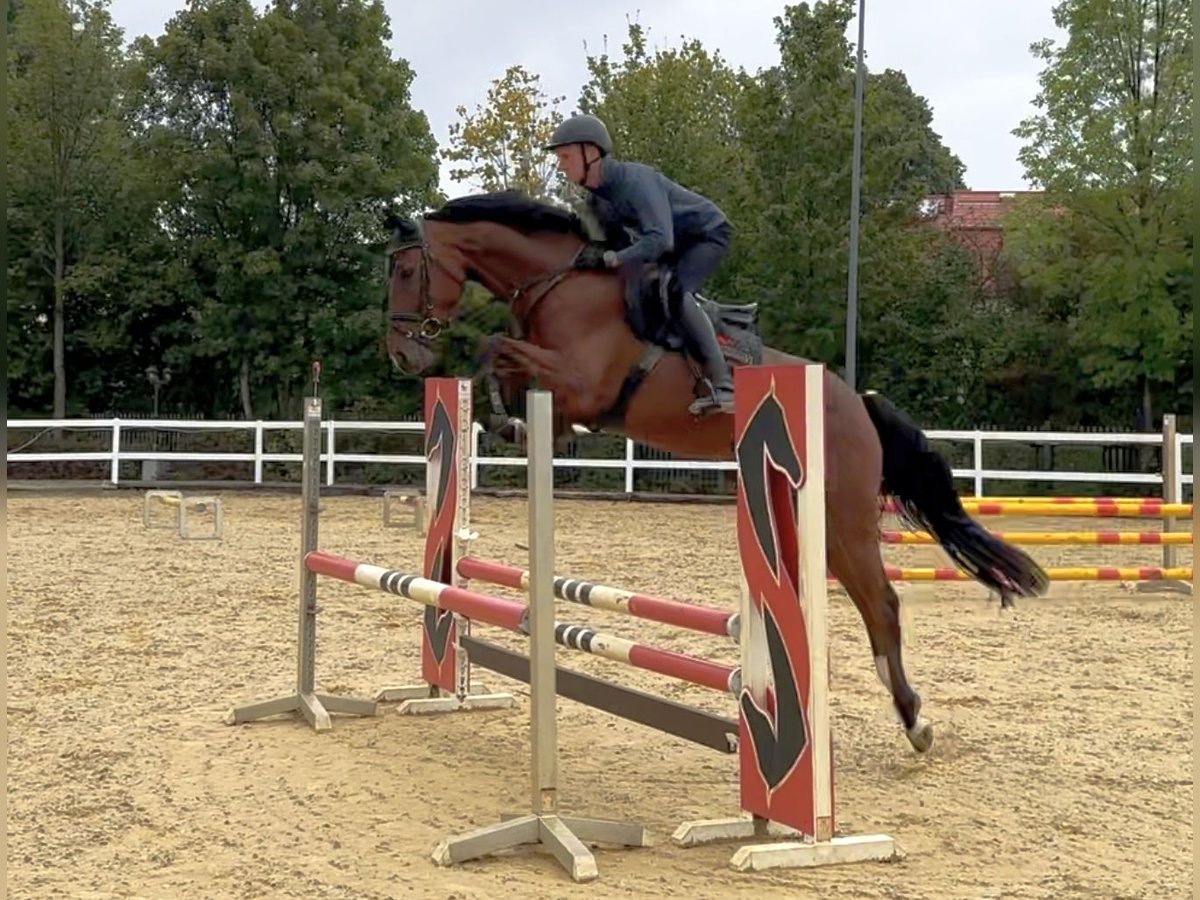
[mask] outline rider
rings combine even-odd
[[[691,412],[733,411],[733,386],[729,367],[719,346],[712,323],[695,298],[707,277],[714,271],[728,250],[732,229],[722,210],[715,203],[681,186],[646,164],[613,159],[611,137],[603,121],[591,115],[575,115],[563,121],[555,130],[546,149],[555,151],[559,169],[568,180],[589,190],[589,205],[608,235],[617,233],[628,228],[637,239],[622,250],[603,253],[604,264],[611,269],[646,263],[670,263],[683,296],[678,316],[685,330],[691,352],[703,365],[714,394],[694,401]]]

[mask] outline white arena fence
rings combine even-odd
[[[22,479],[40,477],[27,474],[55,464],[91,462],[107,471],[106,485],[120,486],[123,464],[142,463],[142,478],[123,478],[140,486],[152,479],[158,463],[247,464],[252,473],[245,486],[264,484],[264,468],[271,464],[300,464],[302,421],[225,421],[114,418],[108,419],[7,419],[9,479],[18,480],[11,467],[21,465]],[[963,444],[969,446],[970,465],[953,467],[955,478],[968,482],[959,489],[972,496],[1004,495],[1003,482],[1142,486],[1137,493],[1158,495],[1176,503],[1192,500],[1194,435],[1176,431],[1175,416],[1166,416],[1160,433],[1122,433],[1046,431],[927,430],[929,438],[955,458],[964,457]],[[420,453],[357,452],[338,449],[339,439],[353,434],[406,435],[414,451],[419,450],[424,424],[419,421],[328,421],[324,424],[323,461],[326,487],[338,485],[338,475],[354,464],[399,468],[397,481],[423,482],[425,459]],[[1126,471],[1136,466],[1117,465],[1104,472],[1055,467],[1010,469],[991,467],[984,462],[990,448],[1004,445],[1034,448],[1036,457],[1045,458],[1044,450],[1103,447],[1105,452],[1155,448],[1162,463],[1158,471]],[[667,456],[625,439],[623,456],[579,458],[558,454],[554,460],[555,469],[619,471],[623,475],[623,494],[634,496],[636,473],[663,469],[681,476],[735,472],[735,463],[644,457],[648,454]],[[174,434],[209,432],[240,432],[239,444],[252,443],[253,450],[241,452],[158,450]],[[482,426],[473,429],[472,488],[478,488],[482,469],[524,469],[528,464],[524,456],[479,456]],[[41,451],[36,448],[51,435],[72,433],[103,449]],[[281,432],[289,449],[280,453],[268,449],[269,435]],[[607,440],[615,449],[620,438],[596,436],[584,440]]]

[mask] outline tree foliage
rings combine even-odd
[[[1045,63],[1036,102],[1040,112],[1020,124],[1015,133],[1026,141],[1019,155],[1032,182],[1046,189],[1045,200],[1013,217],[1008,244],[1026,285],[1048,299],[1072,304],[1069,337],[1082,371],[1098,387],[1137,390],[1143,423],[1153,422],[1151,387],[1156,383],[1175,384],[1187,360],[1192,313],[1189,294],[1179,288],[1191,280],[1193,235],[1192,148],[1192,22],[1189,5],[1181,0],[1065,0],[1054,8],[1055,23],[1068,33],[1064,45],[1047,40],[1034,44],[1032,53]]]
[[[544,151],[554,128],[563,119],[556,107],[565,97],[547,97],[540,85],[540,76],[528,72],[522,65],[512,65],[503,76],[493,81],[488,91],[486,103],[470,113],[461,105],[456,109],[459,121],[450,126],[450,147],[441,153],[445,159],[458,165],[449,172],[452,180],[468,183],[474,189],[482,191],[518,190],[540,199],[554,200],[562,195],[562,185],[553,157]]]
[[[439,202],[438,158],[474,190],[516,189],[561,203],[574,200],[543,148],[562,114],[535,71],[510,65],[469,115],[463,106],[447,146],[439,148],[410,94],[414,71],[389,53],[390,23],[378,0],[192,0],[158,35],[124,46],[102,0],[23,0],[8,7],[9,413],[128,413],[152,407],[151,370],[172,372],[161,398],[163,411],[214,416],[294,417],[313,357],[325,363],[324,393],[334,414],[388,417],[420,410],[420,381],[397,379],[384,353],[386,273],[382,211],[418,212]],[[1184,409],[1192,369],[1184,336],[1192,324],[1192,165],[1185,124],[1191,117],[1191,25],[1181,0],[1064,0],[1054,10],[1068,40],[1033,46],[1044,65],[1037,114],[1021,125],[1022,161],[1045,195],[1019,207],[1006,226],[1004,261],[1017,278],[991,282],[953,229],[930,228],[922,201],[963,186],[964,165],[933,129],[932,109],[899,71],[866,72],[859,275],[859,384],[886,392],[927,424],[1029,426],[1153,422],[1152,412]],[[748,73],[694,39],[657,45],[635,24],[615,50],[584,55],[589,74],[576,105],[607,120],[622,158],[641,160],[719,203],[735,226],[731,254],[706,287],[717,297],[759,302],[763,335],[773,346],[839,367],[844,347],[855,60],[847,35],[855,13],[853,0],[786,5],[775,20],[777,60]],[[472,374],[483,336],[505,328],[506,310],[472,285],[461,318],[446,332],[437,373]]]
[[[141,40],[135,47],[138,98],[137,133],[142,152],[172,191],[161,200],[160,225],[172,238],[176,276],[195,337],[189,345],[175,348],[171,362],[203,373],[236,398],[243,415],[296,409],[309,359],[327,357],[339,361],[330,396],[346,399],[382,379],[382,221],[386,208],[417,209],[435,199],[435,144],[424,115],[409,106],[410,67],[390,58],[385,44],[389,34],[381,3],[357,1],[279,0],[260,18],[247,0],[205,0],[176,15],[158,41]]]
[[[11,25],[7,60],[9,87],[7,142],[8,187],[10,194],[8,225],[13,245],[11,275],[16,288],[9,296],[10,321],[18,338],[10,355],[10,376],[29,378],[30,386],[52,383],[54,416],[63,417],[67,406],[67,355],[79,349],[77,316],[68,338],[68,307],[81,300],[88,287],[80,269],[101,266],[112,234],[104,217],[120,205],[124,155],[123,130],[118,116],[120,35],[104,5],[83,0],[68,7],[59,0],[26,0]]]

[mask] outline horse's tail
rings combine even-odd
[[[917,425],[880,394],[868,393],[862,398],[880,438],[883,452],[883,484],[880,492],[896,499],[901,519],[909,528],[926,530],[932,534],[956,563],[981,583],[1003,595],[1035,596],[1045,593],[1049,585],[1047,573],[1027,554],[995,537],[967,515],[954,488],[951,471],[945,460],[931,448],[925,435]]]

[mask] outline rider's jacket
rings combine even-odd
[[[728,221],[722,210],[710,200],[681,186],[650,166],[606,157],[601,160],[601,182],[589,195],[589,206],[610,238],[619,245],[629,243],[617,253],[621,263],[654,262],[689,245],[708,240]]]

